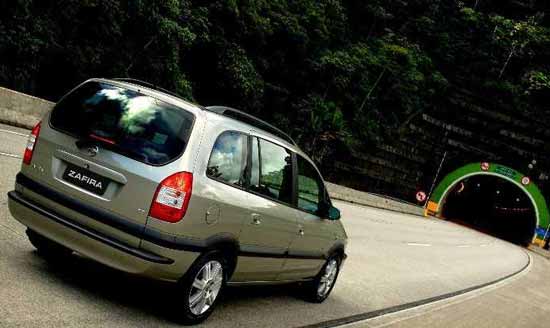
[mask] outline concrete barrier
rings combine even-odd
[[[27,128],[32,128],[43,116],[47,111],[53,107],[54,103],[45,100],[8,89],[0,87],[0,122],[16,126]]]
[[[331,183],[326,181],[326,185],[331,199],[335,199],[358,204],[385,209],[398,212],[421,216],[424,216],[424,208],[420,206],[384,196],[360,191]]]
[[[47,111],[53,107],[54,103],[45,100],[8,89],[0,87],[0,122],[30,129],[40,120]],[[327,183],[327,187],[331,198],[348,202],[416,215],[423,215],[423,208],[418,206],[397,200],[382,196],[359,191],[331,183]]]

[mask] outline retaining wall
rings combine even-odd
[[[12,125],[31,129],[54,104],[54,103],[45,100],[8,89],[0,87],[0,122]]]
[[[390,210],[415,215],[424,216],[424,211],[423,207],[387,197],[383,196],[360,191],[327,182],[326,185],[329,193],[332,199],[336,199],[358,204]]]

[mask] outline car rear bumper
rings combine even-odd
[[[12,216],[24,225],[46,237],[99,262],[122,271],[162,280],[177,281],[187,270],[200,253],[170,249],[146,242],[145,248],[136,248],[78,223],[31,200],[26,198],[19,191],[10,191],[8,195],[8,205]]]

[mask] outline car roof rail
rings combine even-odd
[[[185,100],[181,96],[174,92],[163,88],[148,82],[143,81],[138,79],[130,78],[112,78],[112,80],[116,81],[129,83],[137,85],[142,86],[155,90],[157,90],[175,97]]]
[[[230,107],[222,106],[209,106],[205,108],[206,110],[234,119],[253,126],[263,130],[283,139],[293,145],[297,147],[297,143],[287,134],[281,130],[270,124],[254,116],[239,110]]]

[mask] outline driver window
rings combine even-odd
[[[276,200],[292,205],[292,154],[289,150],[270,142],[254,137],[252,140],[252,165],[250,186],[250,190],[267,197]]]
[[[324,185],[317,171],[310,162],[298,155],[297,154],[298,177],[298,208],[305,211],[315,214],[318,214],[320,209],[321,203],[324,199],[325,195],[324,189]]]

